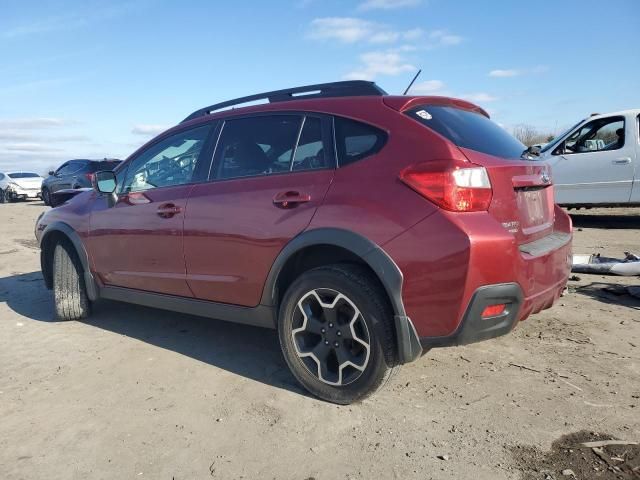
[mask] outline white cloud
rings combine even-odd
[[[421,95],[426,94],[426,95],[438,93],[442,93],[445,86],[444,82],[437,80],[429,80],[420,82],[413,85],[408,94]]]
[[[460,97],[471,102],[484,103],[492,102],[498,100],[498,98],[490,94],[483,92],[478,92],[476,93],[472,93],[460,95]]]
[[[545,65],[539,65],[534,67],[526,69],[494,69],[489,72],[488,76],[498,78],[506,78],[519,76],[524,75],[532,74],[536,75],[544,73],[548,71],[549,67]]]
[[[63,150],[59,148],[53,148],[48,145],[45,145],[37,143],[10,143],[5,145],[4,143],[3,148],[8,151],[27,152],[27,153],[40,152],[44,152],[48,153],[55,152],[59,152]]]
[[[414,7],[422,3],[422,0],[366,0],[358,6],[358,10],[370,10],[379,9],[388,10],[400,8],[410,7]]]
[[[318,40],[336,40],[343,43],[353,43],[364,40],[368,40],[372,35],[385,31],[380,26],[375,23],[356,18],[344,17],[328,17],[324,18],[319,18],[312,20],[309,37]]]
[[[429,37],[432,43],[432,46],[451,46],[460,44],[464,38],[458,35],[451,34],[445,30],[435,30],[430,33]]]
[[[393,76],[408,72],[415,71],[416,67],[405,60],[399,53],[392,51],[387,51],[369,52],[359,56],[362,63],[361,67],[356,70],[349,73],[344,77],[347,79],[355,79],[372,80],[381,75]]]
[[[142,124],[138,124],[133,127],[131,131],[132,134],[149,136],[153,136],[163,132],[169,128],[168,126],[160,125]]]
[[[419,39],[424,35],[424,31],[420,28],[415,28],[404,32],[402,36],[404,40],[409,41],[414,41]]]
[[[24,132],[25,131],[5,130],[0,130],[0,146],[4,141],[13,142],[44,142],[49,143],[72,142],[85,142],[89,140],[85,135],[65,135],[45,136],[34,133]]]
[[[336,41],[347,44],[351,44],[359,42],[377,44],[389,44],[394,43],[400,40],[411,42],[415,42],[424,36],[424,31],[419,28],[415,28],[404,31],[398,31],[391,28],[389,26],[366,20],[352,17],[325,17],[323,18],[317,18],[311,21],[308,37],[315,40]]]
[[[518,76],[522,73],[521,72],[520,70],[512,69],[497,69],[489,71],[489,75],[491,77],[496,77],[500,78],[507,77],[513,77]]]
[[[42,117],[40,118],[7,119],[0,119],[0,128],[9,129],[21,129],[28,130],[64,126],[75,122],[59,118],[54,118]]]

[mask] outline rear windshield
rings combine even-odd
[[[118,160],[114,160],[112,161],[101,161],[97,166],[96,170],[112,170],[116,168],[116,167],[122,162]]]
[[[507,158],[520,158],[526,147],[503,128],[483,115],[478,113],[447,106],[424,105],[408,111],[408,115],[447,138],[458,146],[495,156]]]
[[[9,177],[14,179],[29,178],[38,178],[39,176],[38,174],[34,173],[22,172],[18,172],[20,173],[9,173],[8,175]]]

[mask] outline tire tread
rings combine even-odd
[[[56,244],[54,248],[53,271],[53,282],[54,300],[57,318],[64,321],[71,320],[77,320],[85,318],[90,314],[90,302],[87,295],[85,286],[82,267],[76,253],[71,245],[65,241],[61,241]]]

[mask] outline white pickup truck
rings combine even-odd
[[[640,108],[612,113],[594,115],[581,121],[541,148],[539,159],[551,164],[556,196],[556,203],[567,207],[616,206],[640,205]]]

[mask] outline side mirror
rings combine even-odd
[[[49,177],[50,176],[54,176],[55,175],[55,171],[52,170],[48,172]]]
[[[116,191],[117,183],[116,176],[113,171],[98,171],[95,175],[95,187],[97,191],[101,193],[112,194]]]

